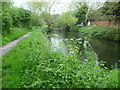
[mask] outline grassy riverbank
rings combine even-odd
[[[58,52],[52,52],[49,44],[45,44],[49,41],[45,37],[40,30],[36,30],[32,32],[30,36],[26,38],[22,41],[15,47],[6,55],[3,57],[2,64],[2,87],[5,88],[117,88],[118,86],[118,69],[110,70],[105,69],[101,68],[98,66],[94,66],[95,62],[94,63],[93,57],[88,58],[89,61],[91,61],[87,64],[77,59],[75,55],[64,55]],[[97,69],[100,68],[100,70]]]
[[[27,28],[21,28],[15,27],[17,28],[11,28],[9,33],[7,33],[3,32],[5,33],[1,35],[2,39],[2,43],[1,41],[0,46],[4,46],[5,45],[12,41],[13,41],[22,36],[28,33],[29,32],[31,32],[31,29]]]
[[[86,26],[78,28],[79,31],[86,34],[86,35],[98,38],[102,39],[106,39],[116,41],[120,41],[120,31],[118,30],[118,26]]]

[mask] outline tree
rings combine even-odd
[[[31,20],[32,20],[31,16],[31,12],[30,11],[23,8],[21,8],[13,7],[13,3],[11,2],[2,2],[2,32],[3,30],[2,34],[6,33],[4,32],[10,33],[10,28],[13,27],[29,27],[31,24]]]
[[[86,21],[87,17],[87,15],[86,17],[88,10],[88,5],[85,3],[78,3],[77,6],[76,16],[78,19],[77,23],[79,24],[83,23],[85,26],[87,23],[87,19]]]
[[[120,19],[120,1],[118,2],[105,2],[103,8],[102,6],[102,11],[103,15],[104,15],[111,18],[110,20],[114,20],[119,21]]]
[[[2,32],[6,32],[10,32],[10,28],[12,25],[12,19],[10,14],[10,10],[12,6],[12,2],[2,2]],[[4,33],[2,33],[2,34],[3,34]]]
[[[77,24],[79,24],[84,23],[82,24],[87,25],[88,20],[90,20],[92,18],[93,20],[93,17],[90,16],[94,16],[94,14],[97,14],[95,13],[93,14],[93,11],[95,11],[101,7],[102,5],[103,7],[103,3],[101,2],[78,2],[80,3],[76,2],[72,2],[70,5],[70,10],[75,13],[77,18],[78,18]],[[98,12],[96,13],[98,14]]]
[[[108,17],[102,15],[101,10],[101,8],[100,8],[96,10],[90,10],[88,14],[88,20],[93,21],[97,21],[102,20],[105,21],[103,20],[108,20]]]
[[[2,2],[0,2],[0,35],[2,32]]]
[[[37,14],[34,12],[32,12],[32,25],[35,26],[45,25],[45,22],[42,17]]]
[[[19,12],[21,25],[24,27],[29,27],[31,24],[31,12],[28,10],[26,10],[22,8],[18,8]]]
[[[55,0],[51,0],[47,1],[43,0],[37,0],[37,3],[36,0],[29,0],[33,2],[29,2],[28,5],[32,11],[37,12],[38,15],[41,15],[44,20],[48,26],[48,31],[51,31],[51,27],[53,23],[53,19],[51,14],[51,10],[54,4],[55,4]],[[39,1],[39,2],[38,3],[38,1]]]
[[[68,28],[69,25],[69,27],[73,25],[77,22],[77,19],[72,12],[68,11],[69,12],[64,12],[63,14],[58,16],[56,20],[56,26],[62,28],[66,28],[64,27]]]
[[[10,13],[12,20],[12,25],[15,27],[29,27],[31,24],[32,17],[31,16],[32,13],[28,10],[22,9],[24,8],[19,8],[13,7],[12,9],[11,7]],[[16,24],[16,22],[17,22],[17,23]]]

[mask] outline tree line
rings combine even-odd
[[[87,22],[90,20],[96,20],[100,18],[104,19],[111,20],[119,21],[120,17],[119,15],[120,13],[120,9],[119,11],[120,5],[120,1],[118,2],[106,2],[101,4],[99,3],[91,4],[87,2],[83,2],[75,3],[72,2],[70,5],[69,11],[65,12],[61,14],[51,14],[52,7],[56,4],[55,0],[50,0],[50,2],[46,2],[45,0],[42,0],[42,2],[36,2],[33,0],[29,0],[33,2],[28,2],[27,5],[29,9],[20,8],[13,6],[13,2],[2,2],[2,29],[3,33],[6,32],[10,32],[10,28],[13,27],[30,27],[34,26],[47,25],[48,29],[48,31],[52,31],[50,30],[54,27],[58,27],[62,28],[70,26],[68,27],[70,27],[76,24],[80,24],[83,23],[83,25],[87,25]],[[98,6],[100,5],[102,6],[96,9],[95,5],[96,6]],[[104,17],[106,18],[103,18]]]
[[[41,21],[38,15],[35,14],[37,13],[32,12],[29,10],[23,9],[25,8],[20,8],[13,6],[13,2],[1,2],[2,8],[2,34],[6,33],[10,33],[10,28],[15,27],[25,27],[32,28],[30,27],[35,26],[42,25],[43,21]]]
[[[42,1],[44,2],[33,2],[35,3],[31,2],[29,5],[29,7],[33,9],[33,11],[37,11],[39,13],[43,16],[44,20],[48,26],[49,30],[50,29],[53,27],[60,27],[58,28],[68,27],[68,26],[70,27],[77,24],[81,24],[81,22],[84,26],[87,25],[88,21],[95,20],[106,20],[110,21],[110,20],[114,21],[118,21],[120,18],[119,16],[120,12],[119,8],[120,4],[120,2],[110,2],[110,1],[102,3],[100,2],[73,2],[69,5],[69,9],[68,11],[61,14],[52,14],[50,13],[51,9],[51,7],[55,4],[55,0],[51,0],[51,2],[45,2],[45,0]],[[33,1],[35,0],[30,0]]]

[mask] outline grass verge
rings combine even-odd
[[[119,27],[117,26],[84,26],[86,27],[82,27],[78,28],[79,31],[88,35],[94,37],[102,39],[102,38],[105,39],[117,41],[120,41],[120,34]]]
[[[30,36],[26,38],[22,41],[15,47],[6,55],[2,58],[2,87],[5,88],[117,88],[118,86],[118,69],[109,70],[107,69],[102,69],[102,67],[99,71],[100,66],[94,66],[95,63],[92,56],[91,58],[90,56],[89,61],[91,61],[87,64],[77,59],[75,55],[65,55],[58,52],[52,52],[49,46],[50,45],[45,43],[48,42],[45,37],[40,30],[35,30]]]
[[[27,28],[19,28],[15,27],[17,28],[12,28],[10,29],[10,33],[5,33],[1,35],[2,39],[2,43],[1,41],[0,46],[3,46],[7,44],[12,41],[13,41],[22,36],[28,33],[29,32],[31,32],[31,30]]]

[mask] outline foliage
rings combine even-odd
[[[88,11],[88,5],[85,3],[80,3],[79,2],[78,7],[76,14],[77,19],[78,17],[78,22],[76,23],[80,24],[83,23],[85,26],[87,22],[86,17],[87,19],[86,15]]]
[[[119,14],[120,16],[120,8],[119,10],[120,6],[120,1],[118,2],[105,2],[103,8],[102,6],[102,11],[103,15],[105,15],[109,17],[111,17],[112,21],[114,19],[115,20],[119,20],[120,18]]]
[[[120,27],[117,26],[86,26],[78,29],[79,31],[87,34],[94,37],[107,39],[116,41],[120,41],[120,33],[118,28]]]
[[[41,16],[48,26],[48,28],[52,28],[51,27],[53,23],[53,19],[51,14],[47,12],[44,11],[41,15]]]
[[[12,26],[13,25],[15,27],[21,27],[19,26],[23,27],[27,27],[31,26],[31,20],[32,20],[31,16],[31,12],[28,10],[26,10],[22,8],[17,8],[15,7],[11,9],[10,13],[13,20]],[[17,22],[17,23],[16,24],[16,22]]]
[[[63,14],[58,16],[56,20],[56,26],[58,27],[62,27],[63,28],[67,26],[67,25],[71,26],[75,24],[77,21],[77,19],[72,12],[68,11],[69,12],[64,12]]]
[[[0,1],[0,34],[2,33],[2,29],[1,31],[2,27],[2,3]]]
[[[44,21],[48,26],[48,30],[51,31],[51,27],[53,23],[54,18],[52,18],[51,10],[55,2],[54,3],[55,0],[46,1],[44,0],[38,0],[36,3],[35,0],[29,0],[33,2],[28,2],[28,4],[29,8],[33,9],[31,10],[37,13],[39,15],[41,15]]]
[[[10,33],[4,33],[2,36],[1,34],[2,38],[2,42],[0,42],[0,46],[6,45],[8,43],[14,40],[15,40],[21,36],[24,36],[22,35],[26,34],[31,31],[30,29],[26,28],[10,28]]]
[[[92,21],[96,20],[94,21],[100,21],[103,20],[101,21],[108,20],[108,17],[106,17],[102,15],[101,8],[100,9],[94,10],[90,10],[88,14],[88,20]]]
[[[45,24],[45,23],[42,17],[41,17],[37,14],[34,12],[32,12],[32,26],[41,26],[39,25],[44,26]]]
[[[31,23],[31,12],[28,10],[22,9],[24,8],[19,8],[20,11],[19,12],[21,16],[21,20],[19,21],[21,21],[21,25],[24,27],[29,27]]]
[[[99,8],[103,6],[103,3],[101,2],[78,2],[80,3],[76,2],[73,2],[71,3],[69,9],[70,7],[70,11],[74,12],[76,16],[78,19],[77,25],[78,24],[82,24],[82,22],[85,26],[87,24],[88,20],[97,20],[101,19],[99,20],[104,19],[107,17],[103,17]]]
[[[58,52],[52,52],[50,49],[49,44],[45,44],[47,43],[47,39],[43,35],[40,30],[39,28],[39,31],[36,31],[36,30],[28,37],[21,42],[15,47],[6,55],[3,57],[2,70],[3,75],[2,77],[3,83],[2,87],[5,88],[52,88],[117,88],[118,86],[118,69],[111,70],[103,69],[98,66],[94,66],[93,57],[89,58],[90,62],[87,64],[76,58],[76,56],[72,55],[64,55]]]
[[[31,12],[28,10],[26,10],[22,8],[17,8],[12,6],[12,2],[2,2],[2,34],[7,33],[5,32],[10,33],[11,30],[9,29],[12,27],[30,27],[31,25],[31,20],[32,20],[31,16]]]
[[[2,4],[2,10],[4,11],[11,8],[13,3],[11,2],[1,2]]]
[[[11,8],[12,7],[12,3],[10,2],[2,2],[2,28],[3,32],[10,32],[10,28],[12,25],[12,19],[10,15],[9,11]]]

